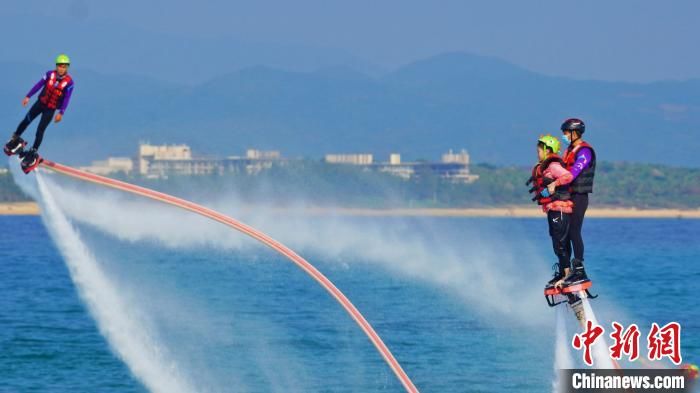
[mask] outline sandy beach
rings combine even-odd
[[[328,214],[355,216],[402,216],[462,217],[543,217],[544,213],[536,207],[515,206],[515,207],[481,208],[448,208],[384,209],[340,208],[333,209],[329,208],[313,208],[307,209],[309,213],[321,215]],[[696,219],[700,218],[700,209],[692,210],[668,209],[608,208],[588,208],[586,218],[692,218]]]
[[[34,202],[18,202],[16,203],[0,203],[0,215],[37,215],[40,213],[38,205]]]
[[[384,217],[542,217],[543,213],[535,206],[512,206],[510,207],[486,208],[407,208],[385,209],[316,207],[300,209],[279,209],[280,213],[303,214],[321,216],[326,215],[349,216]],[[669,218],[700,219],[700,209],[691,210],[673,209],[648,209],[603,207],[599,208],[591,207],[586,214],[587,218]],[[20,202],[18,203],[0,203],[0,215],[38,215],[40,211],[38,205],[33,202]],[[269,207],[264,210],[270,211]]]

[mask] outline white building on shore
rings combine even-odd
[[[324,162],[331,164],[338,164],[361,165],[371,165],[373,162],[373,154],[326,154],[324,158]]]
[[[156,145],[140,143],[137,156],[134,160],[124,157],[111,157],[106,160],[96,161],[90,166],[81,168],[100,175],[108,175],[116,173],[130,174],[135,171],[142,176],[150,178],[165,178],[173,176],[222,175],[226,173],[237,173],[256,174],[271,168],[276,164],[283,164],[287,162],[278,151],[267,151],[248,149],[244,157],[232,156],[224,158],[194,157],[190,147],[184,144]],[[430,174],[459,183],[472,183],[478,179],[478,175],[472,174],[469,169],[470,157],[465,149],[456,153],[451,150],[444,154],[440,162],[402,162],[400,153],[391,153],[387,162],[375,162],[373,155],[368,153],[350,154],[325,154],[323,162],[332,165],[350,165],[359,166],[371,171],[384,172],[405,179],[409,179]]]
[[[330,154],[325,156],[325,162],[331,164],[345,164],[363,166],[367,168],[386,173],[406,179],[414,178],[426,173],[430,173],[458,183],[471,183],[477,180],[479,176],[471,173],[469,169],[470,157],[466,150],[462,149],[459,153],[455,153],[451,150],[442,155],[442,160],[439,162],[402,162],[400,154],[396,153],[390,154],[388,162],[374,163],[372,154]]]
[[[105,160],[93,161],[92,165],[80,168],[80,169],[100,175],[109,175],[118,173],[122,173],[127,175],[131,174],[134,168],[134,161],[128,157],[110,157]]]
[[[248,174],[255,174],[272,167],[273,163],[280,163],[284,162],[279,151],[267,151],[248,149],[245,157],[231,156],[224,158],[194,157],[189,146],[185,145],[158,145],[140,144],[139,149],[139,154],[138,158],[140,175],[151,178],[166,178],[170,176],[222,175],[226,173],[237,173],[244,172]]]

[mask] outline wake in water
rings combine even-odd
[[[561,380],[561,376],[559,370],[566,369],[570,369],[574,367],[574,363],[570,351],[570,343],[565,319],[568,310],[564,307],[557,307],[555,312],[556,314],[556,332],[554,360],[554,366],[555,378],[553,382],[553,393],[561,393],[565,391],[564,385],[564,381]]]
[[[604,334],[598,337],[598,339],[592,348],[592,355],[593,363],[596,368],[609,369],[616,368],[609,354],[607,341]],[[594,326],[599,325],[597,318],[587,298],[583,297],[582,300],[585,314],[587,320],[592,322]]]
[[[427,282],[459,297],[472,308],[489,317],[516,321],[528,325],[546,325],[546,309],[542,307],[537,278],[545,276],[547,263],[528,263],[528,269],[522,269],[523,255],[537,255],[540,250],[525,240],[488,232],[476,226],[472,232],[462,234],[461,238],[447,241],[440,234],[443,228],[416,228],[416,223],[406,220],[395,220],[388,226],[375,225],[338,217],[319,221],[298,215],[287,215],[281,220],[278,213],[259,209],[252,212],[237,212],[233,215],[285,242],[305,253],[321,254],[327,260],[343,261],[348,259],[376,264],[393,272],[415,279]],[[126,241],[155,240],[170,248],[212,247],[222,249],[243,249],[254,246],[246,237],[224,231],[203,219],[176,211],[172,208],[142,201],[107,190],[96,190],[92,187],[65,185],[61,178],[61,184],[50,182],[50,189],[68,217]],[[229,211],[236,206],[234,199],[223,206],[216,206],[217,210]],[[436,233],[431,239],[415,233],[423,233]],[[512,293],[524,294],[514,303]],[[508,272],[518,271],[517,276]]]
[[[533,291],[523,290],[523,286],[540,281],[504,274],[519,259],[500,248],[491,255],[488,247],[473,249],[465,253],[446,247],[433,239],[428,242],[417,237],[406,236],[407,231],[388,231],[384,228],[360,226],[337,220],[319,228],[301,219],[277,220],[271,225],[273,218],[256,215],[254,222],[263,222],[255,226],[270,226],[273,232],[281,233],[303,247],[341,256],[349,252],[367,259],[381,262],[383,266],[408,276],[422,279],[454,292],[475,308],[491,311],[523,323],[537,321],[537,315],[543,311],[540,295],[513,302],[508,292],[539,294],[539,290]],[[61,243],[80,239],[73,228],[75,240],[66,235],[67,231],[56,232],[54,221],[65,221],[64,227],[71,227],[66,216],[102,231],[130,241],[154,239],[174,249],[208,244],[227,249],[244,247],[245,240],[226,234],[214,226],[203,223],[194,218],[173,214],[172,209],[155,207],[151,204],[134,202],[128,198],[115,197],[113,193],[86,193],[58,186],[51,180],[39,178],[39,192],[46,210],[48,224],[67,260],[81,254],[77,252],[69,254]],[[130,358],[130,342],[119,341],[120,337],[103,327],[103,323],[120,325],[93,309],[96,305],[110,303],[89,302],[89,292],[82,288],[71,267],[71,273],[103,333],[118,354],[125,360],[136,376],[155,392],[158,378],[153,376],[163,372],[176,372],[176,377],[169,380],[182,379],[175,384],[185,391],[189,389],[183,381],[188,380],[178,370],[177,364],[157,342],[146,317],[138,316],[126,318],[137,323],[125,326],[125,330],[141,329],[152,332],[136,339],[155,348],[149,361],[156,364],[155,370],[139,370],[138,359]],[[90,271],[94,281],[106,283],[107,292],[116,292],[83,244],[83,254],[93,260],[97,273]],[[557,364],[565,364],[567,352],[561,352],[557,346]],[[558,342],[565,341],[557,337]]]
[[[79,294],[97,323],[99,329],[117,355],[125,362],[133,374],[152,392],[167,392],[183,393],[196,391],[189,384],[158,339],[152,332],[147,317],[141,313],[137,304],[125,302],[124,298],[101,269],[98,263],[82,241],[79,234],[69,222],[55,202],[40,174],[36,177],[45,226],[48,228],[66,262],[72,279],[78,289]]]
[[[567,327],[566,319],[574,316],[570,311],[568,305],[560,305],[555,307],[556,319],[555,325],[556,327],[554,366],[555,377],[552,384],[553,389],[553,393],[561,393],[567,391],[567,381],[562,381],[560,370],[576,368],[574,360],[571,355],[571,341],[572,337],[569,333]],[[605,335],[601,335],[593,346],[591,351],[594,366],[595,368],[612,369],[614,365],[608,353],[608,346],[604,336]],[[598,321],[587,297],[582,296],[582,305],[587,320],[590,320],[594,325],[598,325]],[[581,328],[580,324],[576,323],[577,329]]]

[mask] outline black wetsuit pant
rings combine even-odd
[[[567,249],[567,244],[571,218],[571,214],[550,210],[547,214],[549,233],[552,239],[553,250],[558,259],[560,272],[563,274],[565,268],[569,268],[570,262],[570,255]]]
[[[33,149],[38,149],[41,144],[45,130],[51,121],[55,112],[55,109],[51,109],[46,106],[38,99],[31,108],[25,117],[18,126],[15,134],[19,136],[24,132],[29,125],[36,117],[41,116],[33,145]]]
[[[569,234],[566,244],[568,254],[571,255],[573,249],[573,257],[580,260],[584,261],[584,245],[582,235],[582,227],[585,215],[588,205],[588,193],[575,193],[570,196],[574,204],[570,223]]]

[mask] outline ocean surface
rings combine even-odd
[[[109,233],[96,224],[70,220],[87,257],[100,273],[86,273],[63,248],[70,237],[58,241],[40,217],[4,217],[0,218],[0,392],[137,392],[170,390],[213,392],[400,392],[403,388],[354,322],[317,283],[279,255],[243,237],[190,244],[176,236],[169,242],[154,236],[141,236],[126,226],[121,233]],[[304,225],[284,227],[262,223],[279,240],[290,245],[327,275],[355,304],[373,326],[422,392],[544,392],[553,390],[555,315],[540,293],[550,274],[553,257],[544,219],[426,218],[303,218]],[[611,319],[639,324],[644,338],[651,323],[681,322],[683,362],[700,362],[700,296],[700,220],[630,219],[587,219],[584,228],[587,268],[599,298],[590,301],[600,321],[609,331]],[[220,234],[228,230],[213,223],[196,233]],[[164,224],[163,236],[193,227]]]

